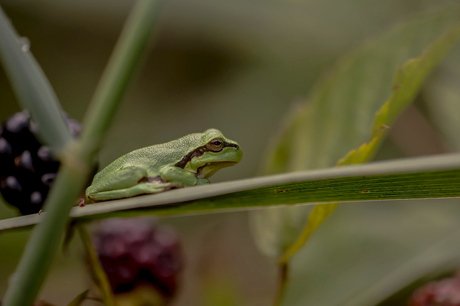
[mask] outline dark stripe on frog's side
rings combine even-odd
[[[185,155],[180,161],[175,164],[175,166],[184,169],[187,163],[193,158],[202,156],[205,152],[209,151],[206,146],[206,145],[199,147]],[[224,143],[224,144],[223,148],[227,147],[231,147],[238,148],[238,145],[230,143]]]
[[[202,146],[186,154],[180,161],[175,164],[175,166],[183,169],[190,160],[194,157],[199,157],[201,156],[207,151],[206,146]]]

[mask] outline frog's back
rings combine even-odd
[[[201,133],[197,133],[193,134],[190,134],[175,140],[166,143],[154,145],[138,149],[128,153],[120,157],[114,161],[96,175],[102,176],[107,173],[111,173],[123,168],[133,166],[144,167],[149,173],[149,175],[153,175],[158,174],[160,168],[166,165],[173,165],[180,161],[184,156],[195,148],[199,146],[202,135]]]

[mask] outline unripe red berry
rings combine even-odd
[[[169,299],[176,293],[178,285],[178,279],[183,261],[178,238],[174,231],[169,227],[153,224],[147,219],[138,218],[136,219],[109,219],[100,223],[93,237],[94,244],[102,266],[106,273],[114,293],[118,294],[128,292],[140,286],[149,286],[164,297]]]
[[[410,300],[408,305],[411,306],[460,306],[460,278],[454,277],[432,282],[416,290],[412,296]]]

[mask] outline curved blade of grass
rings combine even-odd
[[[7,291],[2,305],[8,306],[31,305],[35,299],[44,280],[61,240],[67,224],[69,212],[84,186],[94,157],[111,122],[114,113],[128,84],[134,70],[140,60],[141,55],[147,44],[152,30],[158,19],[160,0],[140,0],[135,6],[128,19],[99,85],[84,122],[84,128],[81,137],[74,150],[66,150],[57,179],[47,198],[44,208],[46,212],[43,222],[35,229],[30,238],[18,267]]]
[[[2,61],[4,69],[10,80],[11,84],[18,99],[23,108],[29,110],[30,114],[39,127],[40,138],[48,145],[54,149],[58,154],[72,138],[69,130],[62,116],[59,102],[48,80],[29,50],[30,47],[24,38],[20,38],[16,33],[6,15],[0,7],[0,61]]]
[[[308,204],[354,201],[377,201],[395,199],[419,199],[460,197],[460,154],[401,159],[303,172],[281,174],[174,190],[158,194],[142,196],[120,200],[110,201],[73,208],[70,215],[76,222],[84,222],[97,219],[113,217],[128,217],[144,215],[171,216],[190,214],[220,212],[228,212],[281,205]],[[32,215],[13,218],[0,221],[0,231],[30,226],[42,222],[48,213],[40,215]]]

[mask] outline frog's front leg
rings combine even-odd
[[[197,185],[209,184],[210,183],[209,179],[203,178],[197,180]]]
[[[178,184],[180,186],[193,186],[197,185],[198,181],[195,174],[178,167],[174,166],[166,166],[161,169],[160,174],[161,179],[166,182],[170,182]]]

